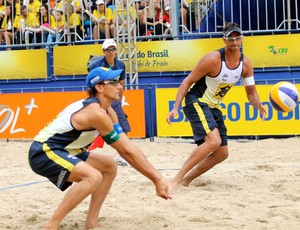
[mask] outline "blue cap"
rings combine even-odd
[[[101,81],[111,80],[114,79],[118,79],[123,70],[124,69],[115,70],[109,69],[111,68],[102,67],[98,67],[94,69],[87,75],[86,82],[86,86],[88,86],[90,88],[94,87],[95,85]]]

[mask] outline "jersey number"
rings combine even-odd
[[[217,90],[217,91],[214,96],[215,98],[219,99],[223,98],[232,87],[235,84],[226,84],[222,83]]]

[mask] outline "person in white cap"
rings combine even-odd
[[[84,229],[89,229],[100,227],[98,220],[101,207],[110,189],[117,172],[117,165],[112,157],[102,154],[86,151],[97,136],[100,135],[108,145],[112,147],[129,162],[134,168],[152,181],[156,187],[156,191],[157,195],[165,199],[172,198],[168,190],[168,183],[164,178],[151,164],[140,149],[132,143],[124,133],[121,127],[117,122],[117,116],[110,106],[112,102],[119,99],[120,94],[122,87],[119,81],[119,77],[123,70],[114,70],[103,67],[98,67],[93,70],[87,75],[86,84],[88,88],[87,92],[90,97],[75,102],[66,107],[58,116],[44,127],[35,138],[29,149],[29,164],[34,172],[49,179],[53,184],[63,191],[68,189],[62,201],[52,215],[45,225],[43,229],[59,229],[60,224],[67,214],[69,213],[86,198],[91,194],[91,199],[85,223]]]
[[[95,68],[100,66],[110,68],[114,70],[120,69],[124,70],[123,71],[120,76],[120,83],[122,86],[122,88],[120,92],[120,99],[112,103],[112,108],[114,109],[118,116],[119,122],[123,130],[126,134],[131,131],[130,125],[128,121],[127,116],[124,112],[122,105],[121,99],[123,98],[123,88],[125,84],[126,70],[125,64],[123,62],[116,58],[117,52],[117,45],[114,39],[107,39],[102,43],[102,48],[104,56],[103,56],[89,66],[88,71],[90,71]],[[122,166],[127,166],[128,164],[122,157],[118,157],[117,160],[118,164]]]
[[[195,142],[198,146],[193,151],[170,183],[171,190],[174,192],[179,185],[187,186],[196,178],[206,172],[219,163],[225,160],[229,156],[227,141],[227,130],[220,107],[223,99],[236,82],[241,78],[250,104],[259,110],[263,120],[267,113],[266,109],[262,104],[256,90],[252,63],[240,50],[242,42],[242,32],[238,24],[231,22],[225,25],[223,33],[223,39],[225,47],[207,54],[200,59],[191,72],[184,80],[178,90],[174,107],[167,116],[166,120],[170,125],[173,118],[178,115],[178,110],[182,104],[183,110],[192,127]]]

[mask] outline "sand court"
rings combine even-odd
[[[300,138],[291,138],[255,140],[229,140],[229,147],[230,154],[228,159],[192,182],[189,187],[179,187],[172,200],[166,201],[156,196],[154,184],[131,167],[118,167],[118,174],[100,214],[101,229],[107,230],[118,229],[162,229],[166,230],[177,229],[220,229],[224,230],[241,229],[300,229]],[[46,221],[63,198],[64,194],[45,178],[37,175],[30,169],[27,160],[27,152],[31,142],[23,141],[0,141],[2,167],[0,169],[0,229],[41,229]],[[137,139],[131,140],[142,149],[149,160],[163,175],[169,179],[175,175],[195,146],[191,139],[173,138],[155,138],[153,143],[148,139]],[[65,218],[60,229],[68,230],[75,229],[82,229],[85,220],[89,199],[87,198]],[[115,158],[118,154],[111,148],[105,145],[104,149],[96,149],[96,153],[108,154]]]

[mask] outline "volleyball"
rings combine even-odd
[[[281,81],[272,86],[272,87],[269,94],[269,98],[272,105],[275,110],[282,112],[288,112],[294,109],[298,103],[299,95],[298,91],[295,85],[289,82],[285,81]]]

